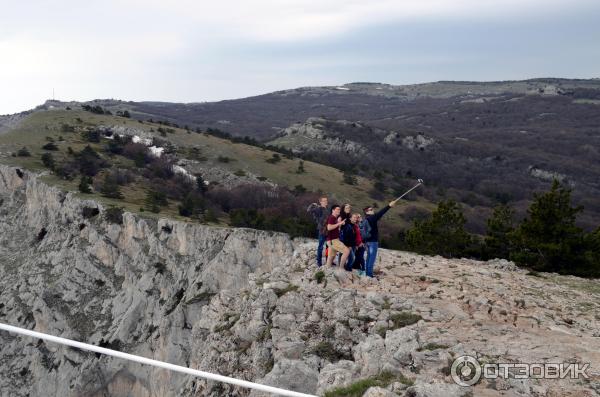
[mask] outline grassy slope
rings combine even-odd
[[[271,164],[266,162],[275,152],[203,134],[189,133],[181,128],[173,132],[162,139],[168,139],[180,148],[198,147],[207,159],[206,164],[234,171],[241,170],[265,177],[278,184],[292,188],[297,185],[302,185],[309,190],[328,193],[334,202],[352,202],[357,209],[374,202],[367,193],[372,187],[372,182],[364,178],[358,178],[358,186],[351,186],[342,183],[343,175],[338,169],[308,161],[304,162],[305,173],[299,175],[296,171],[300,160],[283,158],[279,163]],[[83,111],[50,110],[33,113],[21,122],[18,127],[0,137],[0,162],[23,167],[32,170],[45,170],[40,160],[41,155],[45,152],[41,147],[47,142],[45,137],[52,137],[59,148],[59,152],[52,152],[57,161],[66,157],[69,145],[76,153],[89,143],[82,140],[79,133],[62,132],[63,123],[80,127],[103,124],[108,125],[123,125],[143,130],[160,137],[157,132],[149,132],[158,129],[159,125],[113,116],[98,115]],[[138,211],[145,195],[145,188],[134,183],[123,188],[125,200],[100,199],[104,202],[121,205],[130,211]],[[77,190],[77,181],[64,181],[52,175],[43,177],[46,181],[66,190]],[[396,226],[407,226],[405,221],[398,215],[403,211],[400,207],[388,220]],[[15,152],[24,145],[31,151],[32,157],[11,157],[10,153]],[[119,156],[114,156],[110,161],[117,166],[131,166],[130,161]],[[162,211],[162,214],[180,218],[174,205]],[[432,210],[433,204],[426,202],[413,202],[410,204],[421,206]],[[220,156],[225,156],[235,160],[224,164],[216,159]],[[100,152],[103,143],[90,145]],[[97,199],[99,195],[88,195]],[[63,140],[57,141],[61,135]]]

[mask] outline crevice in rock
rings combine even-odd
[[[47,234],[47,232],[46,228],[42,228],[38,234],[37,236],[37,240],[38,242],[43,240]]]
[[[170,306],[170,307],[166,309],[165,314],[166,315],[168,315],[172,313],[177,307],[181,301],[185,292],[185,288],[181,288],[174,296],[173,298],[173,302]]]

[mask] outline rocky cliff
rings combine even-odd
[[[367,396],[528,396],[599,395],[600,385],[596,375],[578,381],[526,379],[483,381],[471,388],[454,385],[448,373],[453,358],[467,353],[485,362],[590,362],[597,372],[600,355],[598,299],[600,292],[597,282],[553,275],[531,275],[502,260],[489,263],[426,257],[400,252],[381,250],[378,280],[369,280],[328,268],[318,273],[314,265],[314,241],[290,239],[286,235],[256,230],[217,228],[163,219],[143,218],[129,213],[107,220],[105,207],[43,184],[36,175],[0,165],[0,322],[19,326],[190,367],[320,395],[329,390],[332,396],[357,395],[342,387],[364,388]],[[0,396],[259,396],[237,388],[0,332]]]

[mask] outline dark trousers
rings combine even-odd
[[[364,245],[362,246],[357,248],[356,253],[356,258],[353,267],[361,270],[365,270],[365,247]]]
[[[318,232],[318,245],[316,258],[317,266],[322,266],[322,262],[323,252],[326,240],[326,236],[321,234],[322,233]]]

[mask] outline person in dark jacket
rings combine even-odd
[[[357,248],[355,254],[356,257],[352,267],[359,270],[359,275],[365,275],[365,258],[366,242],[363,241],[362,237],[362,233],[360,226],[363,221],[362,215],[358,214],[358,218],[356,224],[356,226],[358,229]]]
[[[392,201],[382,209],[375,213],[374,209],[371,207],[365,207],[364,212],[366,216],[366,219],[370,226],[370,233],[365,239],[367,255],[366,264],[366,276],[373,277],[374,266],[376,261],[378,248],[379,236],[378,223],[382,216],[391,208],[395,206],[398,200],[399,199]]]
[[[349,224],[348,221],[342,228],[343,234],[343,238],[342,243],[350,249],[348,260],[344,269],[351,272],[356,258],[356,253],[358,248],[363,246],[360,230],[358,224],[358,222],[360,215],[357,213],[351,215]]]
[[[324,233],[324,226],[326,222],[329,215],[328,206],[328,198],[324,196],[319,198],[319,204],[315,203],[310,204],[307,210],[312,216],[317,226],[317,231],[318,245],[316,259],[317,265],[318,267],[322,266],[322,256],[327,236],[327,233]]]

